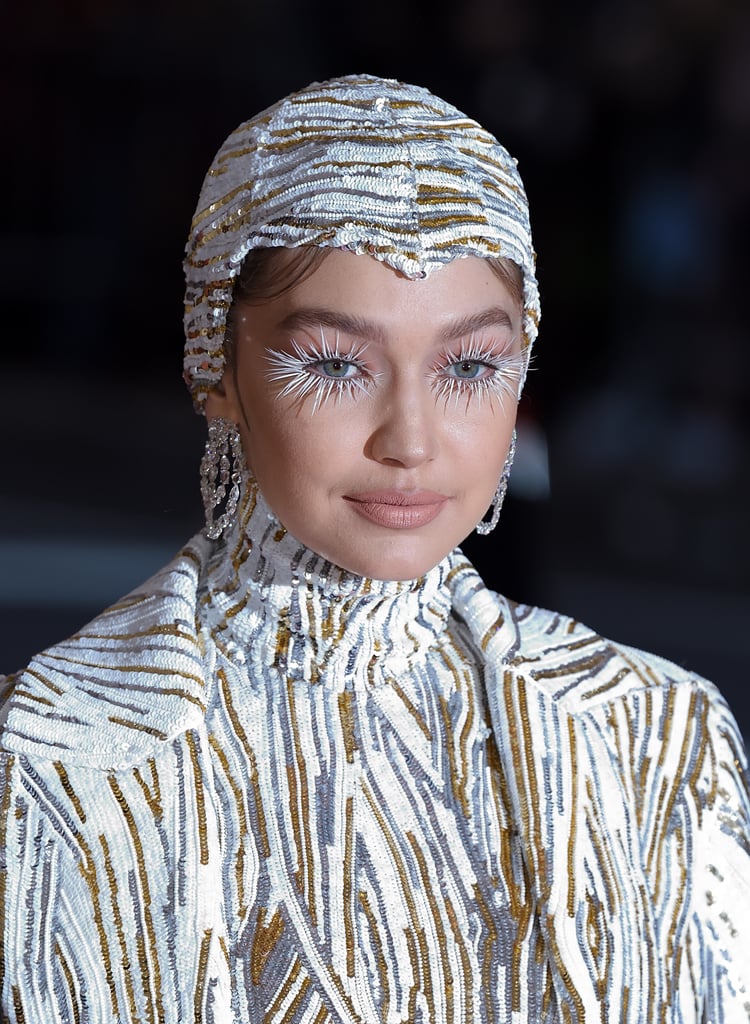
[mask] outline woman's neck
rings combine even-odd
[[[274,650],[264,652],[288,677],[318,681],[322,671],[345,658],[348,671],[371,671],[372,659],[388,664],[392,672],[422,655],[444,631],[451,607],[451,596],[447,583],[455,558],[450,555],[421,578],[408,581],[386,581],[364,578],[332,564],[297,540],[279,522],[252,481],[247,482],[235,525],[217,545],[209,563],[201,601],[205,620],[216,642],[236,659],[244,659],[255,643],[273,644]]]

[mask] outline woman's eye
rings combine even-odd
[[[476,360],[465,359],[455,362],[448,367],[450,374],[455,377],[463,379],[474,379],[481,376],[484,370],[489,369],[485,364]]]
[[[353,363],[337,357],[321,361],[316,365],[324,376],[336,379],[343,379],[353,376],[359,368]]]

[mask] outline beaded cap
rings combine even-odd
[[[224,335],[235,279],[249,250],[266,247],[331,246],[371,255],[412,279],[425,277],[452,259],[469,256],[510,258],[522,269],[524,281],[524,344],[528,350],[536,336],[540,310],[527,200],[515,161],[487,130],[424,88],[359,74],[314,84],[285,98],[238,127],[221,146],[205,178],[185,252],[185,378],[199,409],[224,368]]]

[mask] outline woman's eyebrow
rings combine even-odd
[[[385,332],[382,326],[359,316],[319,307],[305,307],[293,311],[278,324],[278,328],[283,331],[292,331],[298,328],[329,328],[343,333],[350,334],[381,342],[385,339]]]
[[[508,329],[513,329],[513,322],[509,313],[501,307],[494,306],[473,314],[469,314],[450,323],[443,328],[440,333],[440,339],[445,342],[473,333],[490,328],[497,327]]]
[[[286,332],[293,331],[298,328],[327,328],[377,342],[383,343],[388,335],[383,325],[354,314],[350,314],[322,307],[303,307],[288,314],[278,325],[279,330]],[[492,306],[474,313],[463,316],[444,325],[438,332],[437,340],[443,343],[476,332],[490,328],[513,329],[512,316],[501,306]]]

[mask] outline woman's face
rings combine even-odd
[[[379,579],[402,580],[420,576],[434,566],[474,528],[492,501],[510,444],[523,365],[520,306],[486,261],[473,257],[454,260],[425,280],[410,281],[373,258],[334,249],[309,277],[279,297],[260,305],[243,304],[236,310],[235,361],[207,402],[207,416],[225,416],[239,424],[247,463],[271,509],[292,535],[330,561],[357,574]]]

